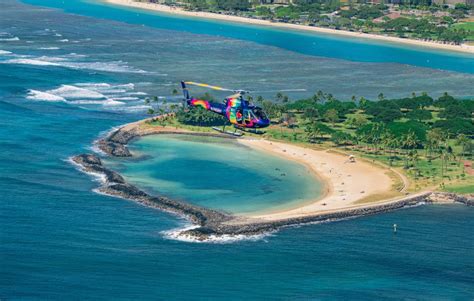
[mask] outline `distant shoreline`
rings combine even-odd
[[[427,48],[460,52],[470,54],[474,54],[474,46],[464,44],[458,45],[445,44],[432,41],[426,41],[385,36],[381,35],[371,34],[355,32],[303,25],[278,22],[235,16],[206,12],[198,12],[186,11],[181,8],[177,8],[159,4],[153,3],[136,2],[132,0],[98,0],[100,1],[116,5],[124,6],[154,11],[171,14],[184,16],[218,20],[223,21],[275,27],[278,28],[286,28],[296,30],[314,32],[342,36],[351,37],[359,39],[368,39],[382,41],[397,44],[403,44]]]
[[[447,203],[460,202],[470,205],[474,200],[453,194],[437,193],[426,191],[407,196],[400,193],[395,196],[381,196],[380,193],[392,191],[392,181],[386,174],[389,170],[361,161],[349,164],[345,156],[330,151],[314,150],[286,143],[255,139],[233,139],[250,147],[277,154],[306,165],[316,174],[322,177],[327,188],[327,192],[311,202],[297,207],[274,212],[259,213],[244,215],[236,215],[195,205],[182,201],[173,200],[161,195],[150,195],[129,183],[119,174],[103,165],[100,158],[93,154],[83,154],[72,157],[72,161],[84,171],[96,175],[100,175],[103,180],[101,187],[97,191],[101,193],[134,201],[145,206],[176,214],[187,219],[197,226],[190,229],[184,229],[178,233],[180,237],[201,241],[223,237],[243,235],[247,236],[258,235],[293,225],[315,222],[325,222],[385,212],[425,203]],[[132,140],[146,135],[165,134],[182,134],[211,136],[231,138],[221,134],[206,132],[195,132],[173,127],[152,126],[147,123],[150,119],[127,124],[111,132],[105,137],[97,141],[98,148],[108,156],[123,157],[133,157],[126,146]],[[376,197],[379,201],[364,202],[364,198],[369,197]]]

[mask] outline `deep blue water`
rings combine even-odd
[[[228,244],[190,243],[170,239],[163,231],[184,226],[183,221],[167,214],[139,206],[132,202],[100,195],[91,191],[99,184],[67,162],[70,156],[87,151],[100,133],[120,124],[142,118],[147,107],[142,100],[148,94],[169,95],[177,80],[184,77],[195,80],[209,79],[218,84],[229,83],[255,89],[259,79],[265,83],[264,90],[281,89],[289,83],[303,89],[331,88],[343,95],[359,94],[375,95],[382,86],[389,94],[407,94],[414,87],[437,93],[446,90],[472,96],[472,73],[443,71],[396,64],[354,62],[339,58],[311,56],[267,45],[204,34],[129,25],[115,21],[65,14],[59,11],[25,5],[13,0],[0,0],[0,215],[0,300],[131,299],[323,299],[327,300],[382,299],[470,300],[474,298],[474,246],[472,232],[474,225],[474,209],[463,206],[426,206],[345,221],[286,229],[256,241],[241,241]],[[133,15],[121,10],[123,21],[133,22]],[[390,231],[393,223],[400,225],[396,236]],[[91,6],[91,10],[105,14],[108,10]],[[316,68],[325,69],[325,74],[316,74]],[[337,82],[336,75],[345,76],[343,81]],[[285,84],[281,83],[282,74],[288,77]],[[88,9],[84,3],[76,9]],[[351,72],[337,72],[350,67]],[[409,86],[416,77],[416,85]]]

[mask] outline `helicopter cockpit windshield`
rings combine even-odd
[[[259,119],[267,119],[267,117],[264,111],[259,107],[255,107],[253,110],[254,115]]]

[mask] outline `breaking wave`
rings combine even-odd
[[[26,65],[45,66],[61,66],[60,64],[53,62],[49,61],[45,61],[36,59],[12,59],[1,62],[1,63],[6,64],[22,64]]]
[[[0,38],[0,41],[18,41],[21,39],[17,37],[11,37],[9,38]]]
[[[26,98],[32,100],[42,101],[57,102],[64,102],[66,101],[63,97],[52,94],[47,92],[43,92],[36,90],[29,90]]]
[[[244,241],[259,241],[264,239],[273,235],[273,233],[269,232],[261,234],[251,235],[210,235],[207,239],[203,240],[198,239],[195,237],[185,234],[186,231],[198,228],[200,226],[187,224],[182,227],[164,231],[160,232],[162,236],[168,239],[191,243],[204,243],[223,244],[227,244],[239,242]]]
[[[23,58],[19,58],[11,59],[0,62],[3,64],[20,64],[38,66],[50,66],[59,67],[82,70],[82,69],[100,71],[114,73],[140,73],[138,74],[149,73],[146,71],[129,66],[126,62],[121,61],[101,62],[93,62],[74,60],[75,59],[81,59],[86,56],[78,54],[72,53],[74,54],[69,54],[62,57],[58,57],[40,56],[41,57],[26,56]],[[52,49],[55,47],[50,47],[47,49]]]
[[[144,105],[143,99],[135,96],[130,96],[131,93],[137,93],[134,91],[135,85],[131,83],[127,84],[119,84],[115,85],[106,83],[78,83],[72,84],[62,85],[54,89],[43,91],[29,89],[26,98],[32,100],[56,102],[61,101],[71,105],[86,106],[100,106],[105,110],[129,113],[142,113],[147,111],[152,106]]]
[[[105,99],[108,98],[104,95],[98,92],[89,89],[78,87],[71,85],[63,85],[59,87],[59,88],[48,91],[50,93],[69,99]]]

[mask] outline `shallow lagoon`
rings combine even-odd
[[[234,213],[252,213],[258,211],[279,210],[297,206],[315,199],[321,195],[322,185],[314,176],[306,166],[238,144],[235,140],[222,138],[185,135],[155,135],[141,138],[130,145],[130,149],[138,157],[130,159],[116,158],[105,160],[111,167],[122,174],[131,183],[153,194],[158,194],[186,201],[209,208],[218,209]]]

